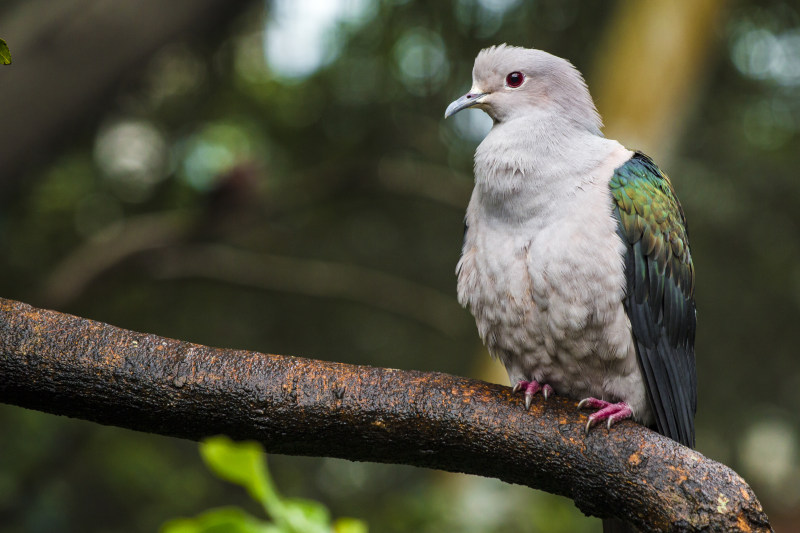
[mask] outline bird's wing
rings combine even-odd
[[[697,397],[694,347],[696,324],[694,293],[694,269],[690,251],[684,214],[669,180],[646,155],[638,153],[615,171],[610,183],[619,234],[625,244],[625,267],[626,291],[624,306],[631,323],[639,362],[645,378],[648,396],[659,432],[687,446],[694,446],[694,418]]]

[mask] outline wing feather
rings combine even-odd
[[[694,295],[694,272],[684,215],[669,180],[646,155],[638,153],[615,171],[610,184],[619,236],[626,245],[625,260],[626,293],[624,306],[630,320],[640,366],[645,379],[648,396],[656,421],[656,427],[659,432],[688,446],[694,446],[694,417],[697,402],[694,345],[696,318]]]

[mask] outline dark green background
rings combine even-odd
[[[95,89],[95,96],[48,132],[48,142],[12,153],[16,165],[0,170],[0,295],[129,328],[206,344],[356,363],[487,377],[486,363],[471,317],[456,304],[454,268],[460,252],[463,212],[471,187],[471,157],[478,140],[468,127],[478,111],[462,112],[458,121],[442,121],[444,107],[469,87],[472,61],[479,48],[501,42],[534,46],[568,58],[588,75],[614,12],[608,3],[565,1],[388,1],[362,4],[330,30],[326,62],[301,77],[288,77],[262,57],[265,34],[277,33],[270,21],[288,3],[241,2],[214,19],[176,33]],[[800,308],[800,134],[800,11],[796,2],[730,1],[711,30],[709,58],[671,150],[649,150],[671,177],[686,211],[697,274],[699,407],[697,449],[735,468],[753,485],[778,529],[788,531],[800,516],[798,312]],[[167,519],[234,502],[258,512],[241,492],[213,479],[201,466],[194,443],[106,427],[0,405],[0,532],[153,531]],[[599,521],[583,518],[569,500],[494,481],[393,466],[272,455],[269,461],[283,493],[323,500],[335,514],[365,518],[373,531],[599,531]],[[0,128],[41,118],[47,107],[6,101],[3,87],[15,77],[35,75],[23,67],[38,58],[70,53],[70,42],[58,39],[63,28],[90,34],[107,29],[80,23],[92,0],[55,3],[76,8],[70,16],[20,17],[26,2],[11,0],[0,5],[0,36],[7,40],[15,63],[0,69]],[[241,260],[263,274],[261,280],[238,279],[191,258],[215,256],[217,246],[247,254]],[[333,292],[303,278],[308,266],[346,265],[350,276]],[[40,71],[39,103],[81,81]],[[377,274],[391,276],[385,290],[364,294],[358,280]],[[100,45],[79,61],[102,64],[115,50]],[[309,36],[300,32],[277,43],[288,53]],[[22,43],[24,36],[40,35],[46,23],[53,42]],[[274,256],[290,260],[294,268],[275,270]],[[137,20],[133,9],[129,21],[147,30],[156,22]],[[310,19],[324,10],[310,9],[293,16]]]

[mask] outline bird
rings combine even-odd
[[[474,61],[471,90],[447,106],[445,119],[467,108],[481,109],[491,117],[493,124],[473,156],[475,182],[466,213],[462,253],[456,269],[459,302],[473,314],[480,336],[491,355],[503,363],[516,393],[522,392],[528,409],[535,394],[559,394],[579,401],[578,408],[595,410],[588,417],[586,431],[603,422],[610,430],[615,423],[630,418],[686,446],[694,447],[697,392],[694,346],[696,329],[695,276],[685,216],[669,178],[648,156],[603,136],[601,119],[582,75],[569,61],[540,50],[500,44],[481,50]]]

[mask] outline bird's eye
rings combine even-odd
[[[512,88],[516,88],[522,85],[524,81],[525,77],[521,72],[516,71],[507,75],[506,79],[506,83],[508,87]]]

